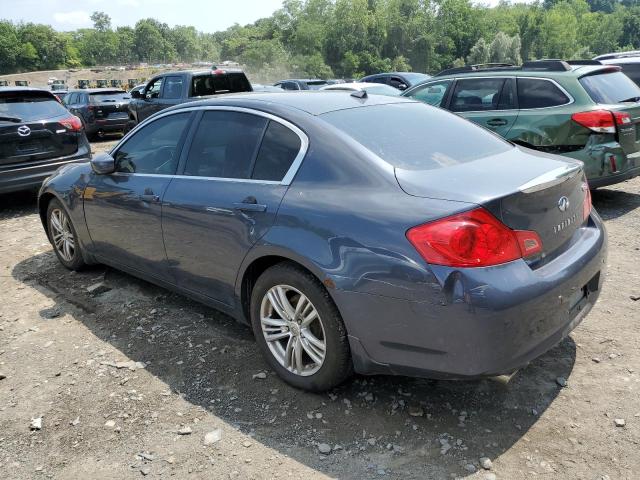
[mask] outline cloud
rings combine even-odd
[[[77,10],[79,11],[61,12],[57,12],[53,14],[53,18],[58,24],[63,25],[69,27],[87,27],[92,25],[89,13],[88,12]]]

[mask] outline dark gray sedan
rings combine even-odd
[[[223,311],[252,326],[258,344],[272,368],[291,385],[317,391],[335,387],[354,371],[365,374],[393,374],[462,379],[512,373],[558,343],[582,320],[598,298],[605,272],[606,233],[591,201],[581,162],[520,148],[451,113],[409,100],[372,95],[304,92],[293,95],[259,94],[212,99],[169,108],[135,128],[110,153],[95,157],[90,163],[62,168],[43,185],[38,202],[43,223],[61,264],[73,270],[98,261],[180,292]]]

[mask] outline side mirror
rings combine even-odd
[[[398,89],[403,91],[407,89],[408,87],[409,86],[404,83],[399,83],[397,86]]]
[[[139,90],[135,90],[131,92],[131,98],[137,99],[141,98],[141,94]]]
[[[115,170],[115,160],[110,154],[106,153],[102,153],[95,156],[91,159],[91,165],[94,172],[101,175],[113,173]]]

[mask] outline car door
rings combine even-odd
[[[518,111],[515,98],[515,79],[502,77],[489,77],[477,78],[457,78],[448,105],[448,109],[476,123],[497,133],[505,138],[513,126],[518,116]]]
[[[161,201],[168,185],[176,171],[180,154],[192,112],[182,112],[160,117],[135,132],[116,148],[113,154],[116,164],[116,172],[106,175],[94,174],[83,193],[86,223],[92,240],[94,253],[109,262],[113,262],[166,281],[172,281],[167,266],[161,227]]]
[[[142,93],[142,98],[138,105],[138,121],[139,123],[145,120],[152,115],[163,108],[158,101],[162,90],[162,86],[164,81],[164,77],[157,77],[149,82]]]
[[[182,171],[170,184],[164,197],[162,221],[165,245],[170,266],[179,286],[229,306],[234,304],[234,288],[238,269],[249,250],[267,231],[273,223],[281,201],[291,180],[292,172],[303,156],[306,148],[306,138],[302,132],[291,124],[256,111],[210,108],[203,111],[188,150],[181,162]]]

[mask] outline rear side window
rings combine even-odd
[[[182,94],[183,82],[183,78],[179,76],[170,76],[166,78],[165,83],[164,89],[162,94],[162,98],[169,99],[177,99],[181,98]]]
[[[452,80],[443,80],[443,81],[432,83],[418,87],[406,96],[421,101],[430,105],[439,107],[441,107],[448,89],[452,82]]]
[[[443,168],[469,162],[481,158],[509,151],[513,146],[494,134],[454,114],[419,103],[412,102],[361,107],[330,112],[320,116],[326,121],[343,131],[372,152],[394,167],[411,170],[423,170]]]
[[[252,175],[253,179],[276,181],[281,181],[289,169],[300,150],[301,146],[300,138],[292,130],[277,122],[271,121],[265,133]]]
[[[589,95],[595,103],[610,104],[614,104],[626,101],[636,101],[640,96],[640,88],[628,77],[623,73],[618,71],[610,73],[591,75],[580,78],[580,82]]]
[[[201,96],[205,96],[217,94],[231,93],[251,91],[250,85],[245,75],[242,73],[212,74],[195,75],[192,79],[192,96],[196,97]]]
[[[451,101],[450,110],[457,112],[495,110],[509,108],[513,108],[513,105],[509,105],[501,104],[500,100],[505,80],[504,78],[485,78],[481,79],[467,79],[457,80]]]
[[[517,84],[518,100],[520,109],[527,109],[542,108],[563,105],[570,102],[569,97],[552,82],[543,79],[517,78]]]
[[[33,93],[9,93],[0,94],[0,117],[6,117],[15,122],[24,122],[56,117],[68,114],[68,112],[52,95]],[[5,121],[0,118],[0,122]]]
[[[250,178],[252,163],[267,122],[265,118],[245,113],[225,111],[206,111],[199,124],[190,148],[183,175],[223,178],[246,179]]]

